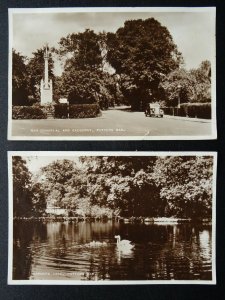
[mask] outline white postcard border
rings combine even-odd
[[[7,133],[8,140],[44,140],[42,141],[52,140],[59,141],[57,140],[86,141],[117,140],[121,141],[126,140],[206,140],[217,139],[217,128],[216,105],[216,22],[214,25],[215,39],[213,45],[213,52],[215,55],[212,55],[211,60],[211,90],[212,102],[211,134],[194,136],[190,135],[186,135],[146,136],[94,136],[45,136],[41,135],[35,136],[24,136],[12,135],[12,62],[12,55],[13,33],[13,14],[28,13],[41,13],[41,14],[57,12],[67,13],[78,12],[121,12],[191,12],[199,13],[202,12],[211,12],[215,20],[216,20],[216,7],[210,7],[75,7],[67,8],[63,7],[57,8],[8,8],[9,43],[8,66],[8,135]]]
[[[36,151],[8,151],[8,206],[9,208],[8,215],[8,285],[150,285],[167,284],[172,285],[176,284],[195,285],[216,285],[216,194],[217,172],[217,152],[198,152],[190,151],[186,152],[168,151],[160,151],[156,152],[150,151],[149,152],[145,151],[104,151]],[[12,158],[14,156],[45,156],[58,157],[73,156],[77,157],[82,156],[213,156],[213,185],[212,208],[212,280],[139,280],[131,280],[99,281],[64,280],[13,280],[12,276],[13,264],[13,201]]]

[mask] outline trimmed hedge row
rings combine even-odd
[[[67,119],[68,117],[69,110],[68,108],[68,104],[66,103],[62,103],[58,104],[55,104],[54,107],[54,118]]]
[[[60,103],[62,104],[55,104],[53,110],[54,118],[58,119],[77,118],[92,118],[96,117],[100,115],[100,108],[98,104],[76,104],[70,105]],[[46,107],[42,106],[13,106],[12,111],[12,119],[47,119],[47,114]]]
[[[190,117],[207,119],[211,119],[211,103],[185,103],[180,105],[180,108],[174,107],[176,108],[170,107],[166,107],[162,109],[164,109],[164,113],[168,115],[181,116],[185,116]]]
[[[12,109],[12,119],[45,119],[47,118],[47,114],[43,111],[41,105],[40,107],[30,106],[13,106]]]
[[[96,117],[100,115],[100,108],[98,104],[76,104],[72,105],[69,105],[69,118],[92,118]]]

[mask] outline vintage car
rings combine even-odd
[[[151,116],[158,117],[163,117],[164,113],[163,109],[161,108],[159,103],[148,103],[146,107],[145,112],[146,117],[148,116],[153,117]]]

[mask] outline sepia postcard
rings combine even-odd
[[[9,9],[9,71],[8,94],[8,140],[204,140],[217,138],[216,119],[216,34],[215,28],[216,16],[216,7],[198,7],[194,8],[174,7],[161,7],[123,8],[114,7],[110,8],[55,8]]]
[[[8,153],[9,197],[9,236],[8,283],[16,285],[43,284],[63,285],[114,284],[216,284],[216,182],[217,152],[37,152],[13,151]]]

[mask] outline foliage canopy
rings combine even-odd
[[[125,216],[146,216],[150,217],[175,216],[194,219],[198,218],[211,217],[212,203],[212,194],[213,162],[212,157],[196,156],[169,156],[165,157],[143,156],[120,156],[90,157],[85,156],[79,158],[79,163],[69,159],[57,160],[42,168],[39,173],[32,177],[26,166],[25,160],[18,156],[13,159],[14,196],[15,208],[14,215],[42,213],[47,205],[55,206],[68,209],[70,213],[87,216],[102,215],[112,216],[119,214]]]
[[[153,18],[151,18],[144,20],[134,20],[126,21],[123,27],[119,28],[116,33],[107,33],[107,59],[121,77],[122,91],[129,100],[133,109],[140,109],[144,105],[143,103],[151,102],[159,99],[159,91],[158,86],[162,79],[172,71],[178,68],[182,60],[181,54],[179,53],[167,28],[161,25],[158,21]]]

